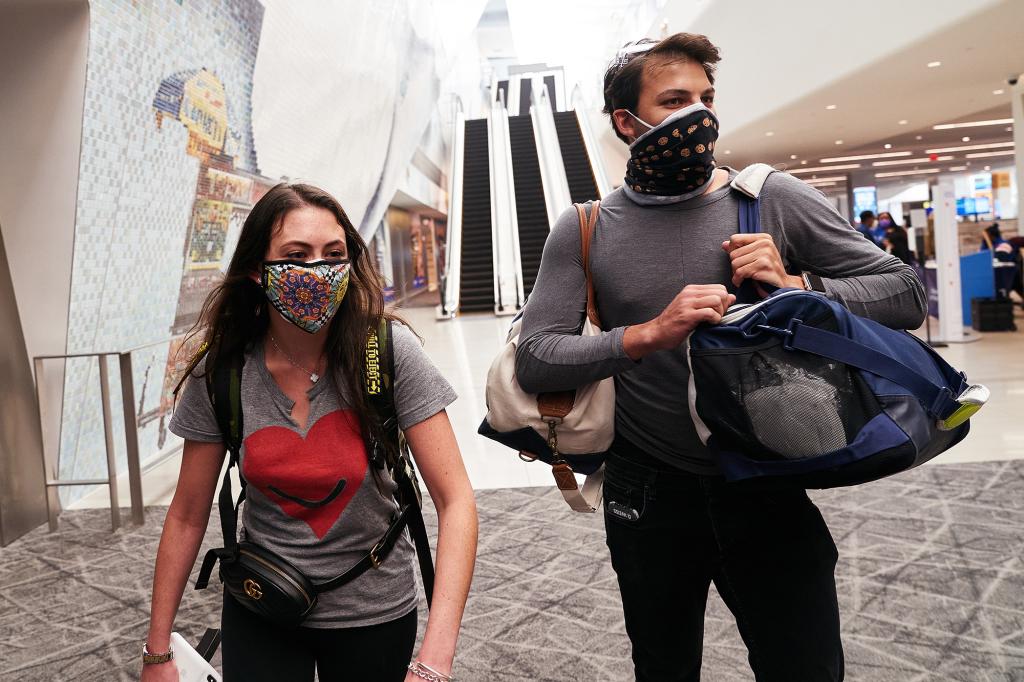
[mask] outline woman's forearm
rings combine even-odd
[[[472,491],[467,491],[466,495],[443,506],[438,505],[438,536],[436,566],[436,578],[431,609],[428,619],[425,636],[418,656],[419,660],[442,672],[448,673],[451,669],[462,617],[470,586],[476,554],[477,534],[477,513]]]
[[[205,525],[201,527],[184,521],[169,514],[165,521],[159,545],[153,583],[150,627],[146,642],[150,651],[160,653],[168,650],[171,630],[187,582],[206,531]]]

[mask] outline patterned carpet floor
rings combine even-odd
[[[838,582],[849,680],[862,681],[1024,681],[1024,461],[960,465],[933,465],[877,483],[854,488],[813,493],[840,547]],[[531,488],[478,491],[481,526],[477,568],[461,636],[455,674],[461,682],[531,680],[559,682],[633,679],[615,577],[608,560],[601,515],[581,516],[567,510],[556,490]],[[57,534],[40,528],[0,551],[0,680],[137,680],[140,648],[147,628],[152,569],[165,508],[149,508],[146,525],[109,532],[107,511],[65,512]],[[752,680],[734,621],[719,597],[712,593],[706,619],[704,680]],[[216,590],[187,591],[175,627],[195,642],[206,628],[219,622],[220,596]],[[219,544],[214,515],[205,546]]]

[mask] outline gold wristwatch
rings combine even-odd
[[[143,665],[154,664],[161,664],[169,661],[173,659],[173,650],[169,648],[167,652],[160,654],[153,654],[149,652],[146,644],[144,642],[143,651]]]

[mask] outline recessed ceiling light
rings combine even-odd
[[[912,175],[918,175],[939,173],[941,169],[936,168],[932,169],[917,170],[901,171],[894,171],[878,173],[873,174],[877,178],[896,177]]]
[[[1005,129],[1006,132],[1012,132],[1013,128],[1012,126],[1007,126]]]
[[[953,166],[948,169],[950,171],[962,171],[967,169],[967,168],[966,164],[962,166]]]
[[[919,141],[923,139],[924,138],[920,135],[918,135],[914,138]]]
[[[934,68],[938,67],[942,65],[942,61],[932,61],[927,64],[928,69],[929,68]]]
[[[928,149],[924,151],[928,154],[937,153],[946,153],[962,151],[968,151],[994,149],[1009,147],[1013,146],[1014,142],[1006,142],[1004,143],[978,144],[965,146]]]
[[[908,124],[908,120],[904,119],[900,120],[898,122],[899,125],[906,125]]]
[[[774,132],[773,131],[769,131],[764,134],[769,137],[774,136]]]
[[[806,165],[807,164],[807,160],[802,160],[801,163],[802,165]]]
[[[834,163],[850,161],[857,161],[869,159],[905,157],[912,155],[910,151],[901,151],[899,152],[889,152],[883,153],[852,156],[836,157],[822,158],[819,162],[826,163]]]
[[[833,104],[831,104],[824,107],[828,110],[835,110],[837,107],[837,105]]]
[[[794,160],[798,158],[796,154],[791,154],[793,155],[790,155],[791,160]]]
[[[846,165],[839,165],[825,166],[806,168],[798,168],[789,172],[794,173],[813,173],[821,171],[825,171],[832,172],[840,170],[846,170],[857,169],[861,167],[861,164],[850,164]],[[801,163],[807,163],[805,161]]]
[[[731,154],[731,150],[725,150],[724,154],[725,153],[727,155]]]
[[[997,89],[993,91],[993,95],[1000,95],[1004,94],[1005,91],[1002,89]]]
[[[871,166],[889,166],[902,165],[933,162],[933,160],[929,157],[918,157],[920,158],[883,161],[873,162]],[[947,161],[951,160],[954,158],[951,154],[947,156],[939,156],[934,159],[934,161]]]
[[[892,148],[892,144],[888,143],[887,142],[884,146],[885,149],[890,149]]]
[[[970,142],[971,138],[969,136],[966,136],[962,137],[962,142]]]
[[[843,140],[839,139],[841,140],[836,140],[835,143],[837,145],[841,145],[844,143]]]
[[[973,127],[978,127],[996,125],[1012,124],[1013,118],[1006,118],[1004,119],[996,119],[975,121],[956,123],[951,123],[934,125],[932,129],[939,130]]]
[[[991,170],[991,166],[986,165],[984,168],[985,171],[989,171]]]
[[[985,152],[981,152],[977,153],[967,154],[965,158],[982,158],[1002,156],[1011,156],[1015,154],[1014,150],[1004,150],[1006,151]]]

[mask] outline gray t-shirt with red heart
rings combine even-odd
[[[326,376],[309,389],[310,413],[304,430],[290,417],[293,403],[277,385],[266,366],[261,344],[256,344],[245,357],[241,388],[244,435],[240,456],[241,471],[248,484],[241,518],[241,536],[284,557],[314,582],[321,582],[340,574],[359,561],[383,536],[397,507],[392,496],[394,485],[388,477],[373,476],[356,414],[350,409],[347,386],[340,397]],[[369,570],[343,587],[320,594],[317,606],[303,624],[310,628],[336,628],[374,625],[403,617],[416,607],[416,573],[413,547],[406,531],[378,570]],[[393,326],[395,367],[394,394],[399,426],[404,430],[443,410],[457,398],[455,392],[425,354],[415,334],[397,322]],[[208,396],[200,365],[186,384],[169,425],[170,431],[186,439],[203,442],[221,442],[221,434]]]

